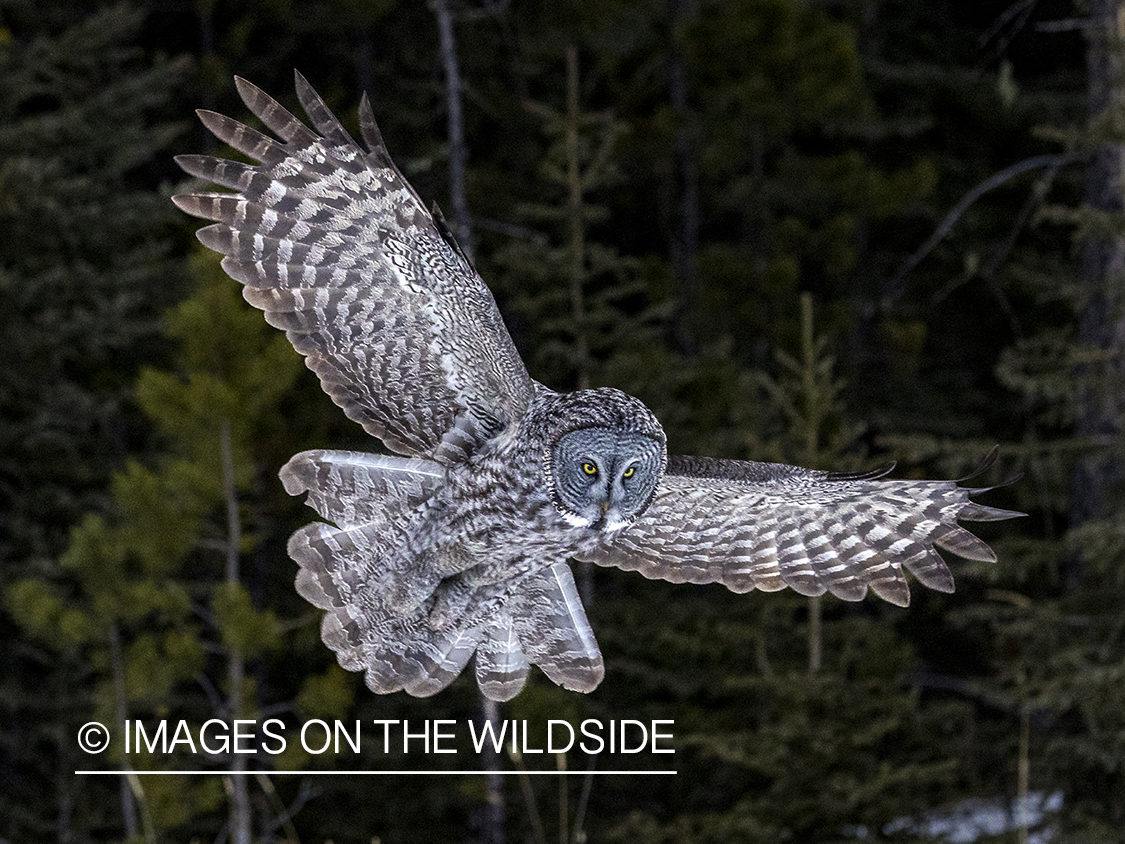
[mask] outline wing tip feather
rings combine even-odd
[[[233,78],[236,89],[243,102],[253,111],[254,108],[250,101],[261,96],[271,99],[261,88],[240,75],[235,74]]]
[[[313,462],[312,452],[302,452],[293,456],[280,469],[278,475],[286,492],[291,496],[295,496],[309,490],[311,486],[309,470]]]
[[[193,216],[200,216],[195,212],[198,205],[196,194],[176,194],[171,197],[171,201],[182,211]],[[184,156],[177,156],[178,159]]]
[[[911,596],[908,584],[904,578],[897,577],[893,579],[871,581],[868,585],[873,593],[885,601],[899,607],[906,608],[911,604]]]

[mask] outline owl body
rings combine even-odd
[[[372,691],[432,695],[453,681],[471,660],[483,694],[506,701],[522,689],[532,663],[566,689],[589,693],[601,682],[605,668],[567,562],[570,557],[680,583],[720,582],[736,591],[791,589],[859,601],[869,590],[900,606],[909,602],[905,570],[936,591],[953,591],[952,575],[935,546],[974,560],[995,560],[992,549],[957,524],[958,520],[990,521],[1021,514],[975,504],[955,481],[882,480],[887,470],[846,476],[774,464],[669,455],[658,419],[639,400],[609,387],[559,394],[531,379],[490,293],[436,210],[429,212],[387,152],[365,96],[358,117],[366,151],[358,145],[299,73],[296,92],[316,132],[261,90],[236,78],[239,94],[275,138],[211,111],[198,114],[219,139],[259,163],[248,164],[200,155],[177,156],[185,171],[231,190],[173,197],[186,212],[215,222],[197,232],[204,245],[224,254],[222,266],[272,325],[281,328],[343,412],[398,456],[332,451],[303,451],[281,469],[282,484],[324,518],[293,533],[288,552],[298,565],[297,592],[324,611],[320,635],[347,670],[363,671]]]
[[[588,429],[609,428],[615,431],[641,430],[663,448],[663,433],[653,414],[638,400],[614,389],[597,389],[561,394],[537,384],[533,399],[519,424],[484,442],[464,460],[444,468],[444,479],[427,504],[410,514],[411,523],[402,528],[403,541],[389,564],[397,572],[391,603],[399,612],[416,608],[448,578],[447,588],[462,590],[519,580],[530,574],[563,563],[576,554],[590,553],[626,522],[584,518],[569,510],[554,494],[554,475],[566,467],[552,467],[552,447],[563,435]],[[584,450],[581,461],[595,456]]]

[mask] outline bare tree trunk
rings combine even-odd
[[[673,336],[680,351],[689,354],[696,351],[697,343],[687,324],[687,316],[695,311],[698,300],[698,281],[697,264],[700,224],[697,155],[697,125],[689,101],[686,68],[678,39],[680,31],[693,12],[691,0],[668,0],[671,30],[668,52],[668,71],[670,100],[678,121],[673,150],[674,187],[677,211],[671,245],[671,257],[676,283],[678,306],[673,317]]]
[[[584,285],[586,273],[585,226],[583,218],[583,193],[579,144],[580,119],[579,104],[579,75],[577,49],[572,43],[567,49],[566,69],[567,77],[567,106],[565,128],[568,188],[568,215],[570,266],[570,297],[575,330],[575,354],[577,361],[577,385],[579,389],[588,389],[590,385],[589,352],[585,329]]]
[[[820,427],[824,420],[825,406],[821,403],[816,374],[817,358],[816,354],[814,316],[812,296],[809,292],[803,292],[800,298],[801,320],[801,349],[804,385],[803,390],[809,405],[807,409],[808,417],[805,433],[805,465],[812,467],[818,466],[820,462]],[[823,652],[822,611],[821,596],[811,596],[808,600],[809,623],[808,630],[808,674],[813,677],[820,672]]]
[[[241,538],[241,525],[234,473],[230,423],[228,419],[223,419],[220,431],[222,474],[227,522],[226,565],[226,581],[229,586],[239,583],[239,569]],[[251,844],[251,813],[246,772],[247,762],[245,754],[232,753],[230,764],[231,775],[230,836],[231,844]],[[242,716],[245,660],[240,648],[234,645],[229,656],[228,671],[230,717],[232,721]]]
[[[462,89],[452,13],[447,0],[433,0],[431,5],[438,23],[440,47],[445,77],[451,208],[452,216],[450,223],[460,246],[470,261],[474,260],[475,249],[466,193],[466,171],[467,149],[464,139],[464,122],[462,108]],[[485,742],[481,760],[482,768],[485,772],[485,799],[482,840],[486,844],[505,844],[504,826],[506,809],[498,754]],[[497,704],[480,694],[481,717],[498,732],[500,718]]]
[[[1017,844],[1028,844],[1030,829],[1029,785],[1030,781],[1030,706],[1025,699],[1020,706],[1017,775]],[[1021,685],[1024,678],[1021,677]]]
[[[138,805],[140,810],[140,825],[141,839],[148,844],[155,842],[155,832],[138,776],[134,772],[126,755],[120,765],[125,772],[121,777],[120,792],[126,837],[131,840],[138,836]],[[127,702],[124,675],[124,659],[120,634],[116,621],[110,621],[108,632],[112,666],[115,703],[115,718],[118,735],[122,735],[126,729]]]
[[[1125,401],[1120,388],[1125,371],[1125,294],[1125,232],[1114,235],[1091,235],[1082,245],[1081,279],[1086,295],[1079,323],[1079,342],[1105,351],[1104,367],[1087,371],[1078,405],[1077,433],[1094,444],[1093,452],[1079,460],[1072,479],[1070,522],[1072,527],[1104,515],[1108,490],[1125,477],[1120,455],[1109,453],[1105,447],[1120,434]],[[1125,0],[1089,0],[1090,24],[1087,37],[1088,117],[1092,125],[1102,121],[1107,113],[1125,108],[1125,82],[1121,57],[1125,48]],[[1117,228],[1125,205],[1123,190],[1125,145],[1108,141],[1093,152],[1086,169],[1084,205],[1093,211],[1116,216]],[[1073,581],[1080,573],[1081,561],[1076,561],[1069,576]]]
[[[494,747],[485,741],[481,756],[482,768],[485,772],[485,804],[484,822],[481,840],[486,844],[505,844],[504,826],[506,813],[506,807],[500,771],[500,758]],[[497,703],[480,695],[483,720],[491,724],[494,736],[499,734],[500,718]]]
[[[567,49],[566,69],[567,79],[567,106],[565,124],[565,142],[567,165],[567,214],[569,234],[571,316],[575,327],[575,356],[577,360],[577,389],[588,389],[590,385],[589,349],[586,334],[585,300],[584,291],[586,271],[585,224],[583,217],[584,194],[582,179],[579,143],[580,120],[578,49],[571,43]],[[593,563],[588,561],[578,562],[578,588],[581,599],[588,606],[593,597]]]
[[[124,674],[124,664],[119,630],[115,621],[111,621],[108,630],[113,676],[116,727],[118,735],[122,734],[127,727],[126,722],[127,707]],[[120,785],[120,795],[126,839],[134,839],[138,832],[138,827],[135,798],[127,775],[122,775]],[[122,768],[129,769],[129,762],[126,757],[122,764]]]
[[[467,158],[467,150],[464,138],[464,121],[462,111],[462,87],[452,13],[447,0],[432,0],[432,6],[438,23],[440,46],[446,84],[447,140],[449,152],[449,181],[453,230],[463,251],[472,260],[475,252],[467,200],[465,163]]]

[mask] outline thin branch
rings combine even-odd
[[[119,730],[127,729],[126,717],[127,707],[126,690],[124,676],[124,662],[120,635],[116,620],[110,620],[108,627],[108,637],[110,648],[116,717],[116,725]],[[133,784],[127,773],[121,784],[121,800],[124,826],[127,839],[137,836],[138,827],[135,800],[138,788],[129,789]],[[131,766],[126,758],[123,768],[131,773]]]
[[[1027,14],[1036,4],[1038,0],[1022,0],[1014,3],[998,16],[990,28],[978,38],[978,42],[982,47],[998,35],[1009,22],[1021,14]],[[1023,21],[1018,25],[1022,26]]]
[[[590,386],[589,352],[585,331],[585,314],[584,291],[586,257],[585,230],[583,216],[584,198],[583,194],[581,164],[579,152],[579,75],[577,50],[574,44],[569,44],[566,56],[567,104],[565,131],[567,163],[569,243],[570,255],[570,294],[572,315],[578,331],[575,341],[575,349],[579,364],[577,378],[578,389],[586,389]],[[588,599],[589,595],[582,595],[583,599]]]
[[[491,231],[514,238],[524,240],[539,246],[546,246],[550,244],[550,239],[545,234],[530,228],[520,225],[488,218],[473,216],[471,221],[475,228]]]
[[[238,494],[236,487],[230,419],[223,418],[220,429],[220,451],[223,489],[226,507],[228,542],[226,557],[226,582],[229,587],[239,583],[240,572],[239,568],[242,533]],[[251,809],[247,784],[245,776],[233,776],[231,784],[231,839],[234,844],[251,844]],[[245,671],[244,657],[240,646],[236,645],[231,648],[228,665],[229,695],[228,699],[231,718],[237,720],[243,713],[243,687]],[[246,770],[246,757],[235,753],[230,763],[233,771],[242,772]]]
[[[1029,821],[1028,812],[1021,809],[1026,806],[1029,795],[1030,765],[1030,725],[1031,717],[1029,708],[1025,703],[1021,708],[1019,719],[1019,730],[1017,772],[1017,805],[1021,807],[1018,817],[1018,844],[1029,844]],[[1021,672],[1021,686],[1024,679]]]
[[[239,504],[234,474],[233,456],[230,419],[223,418],[220,428],[220,452],[223,489],[227,523],[225,580],[229,583],[239,582],[239,563],[241,543],[241,522],[239,514]]]
[[[216,714],[216,717],[221,717],[223,709],[221,697],[208,676],[204,672],[200,672],[195,675],[195,679],[207,696],[213,712]]]
[[[519,771],[518,779],[520,783],[521,790],[527,809],[527,813],[532,826],[532,834],[536,844],[547,844],[544,829],[530,779],[520,753],[509,749],[508,754]]]
[[[568,798],[568,778],[561,775],[558,779],[559,793],[558,791],[559,826],[558,839],[560,844],[568,844],[569,803]],[[561,772],[566,770],[566,753],[555,753],[557,770]]]
[[[291,819],[313,795],[313,790],[309,785],[308,780],[302,780],[299,787],[297,796],[292,804],[288,808],[284,805],[276,791],[272,782],[266,772],[258,771],[254,775],[262,791],[273,806],[277,816],[268,827],[270,835],[284,825],[288,841],[299,844],[299,835]]]
[[[920,264],[949,233],[966,211],[980,197],[1019,176],[1032,170],[1048,167],[1056,169],[1064,165],[1085,159],[1086,153],[1061,153],[1034,156],[1012,164],[981,182],[964,195],[939,224],[929,238],[902,263],[888,284],[884,303],[885,307],[894,303],[903,293],[905,276]]]
[[[1007,33],[998,38],[997,44],[990,54],[985,57],[984,64],[988,65],[997,58],[1003,56],[1012,40],[1024,29],[1039,0],[1022,0],[1012,5],[1000,16],[986,35],[981,38],[980,42],[983,47],[991,38],[997,36],[1004,27],[1015,18],[1015,23],[1011,25]]]
[[[1002,309],[1007,316],[1014,335],[1018,337],[1023,337],[1022,325],[1013,307],[1001,288],[996,282],[996,276],[1000,268],[1007,260],[1013,250],[1018,239],[1047,195],[1056,175],[1064,162],[1060,161],[1048,168],[1046,173],[1038,180],[1035,188],[1027,198],[1002,244],[995,250],[985,266],[976,274],[985,281]],[[931,297],[931,303],[936,305],[945,299],[954,291],[970,280],[970,275],[966,271],[960,278],[954,279]]]
[[[129,768],[125,775],[131,790],[137,801],[141,811],[143,834],[143,841],[147,844],[156,844],[156,834],[149,807],[138,775]]]
[[[1034,27],[1036,31],[1041,32],[1057,33],[1073,31],[1083,31],[1092,28],[1093,25],[1089,18],[1070,18],[1053,21],[1038,22]]]
[[[1016,717],[1020,716],[1026,707],[1025,702],[1009,693],[990,688],[983,682],[925,671],[918,671],[909,675],[905,680],[909,685],[915,688],[949,692],[973,701],[986,708]],[[1030,711],[1035,726],[1049,726],[1054,716],[1050,709],[1043,707]]]
[[[586,776],[583,777],[583,786],[575,813],[572,836],[570,840],[571,844],[583,844],[586,839],[584,827],[585,817],[594,779],[594,773],[597,763],[597,755],[591,755],[588,760]]]

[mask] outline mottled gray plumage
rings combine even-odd
[[[360,125],[367,152],[355,143],[299,73],[296,91],[315,133],[255,86],[237,78],[240,96],[279,141],[221,115],[200,111],[201,120],[221,140],[260,163],[254,166],[195,154],[176,158],[185,171],[234,191],[174,197],[184,211],[216,222],[198,231],[201,242],[225,255],[222,265],[271,324],[283,329],[336,404],[400,457],[326,451],[298,453],[280,472],[287,492],[301,495],[325,519],[297,531],[289,541],[300,595],[325,611],[321,635],[346,669],[365,672],[370,689],[429,695],[451,683],[474,655],[477,682],[488,697],[505,701],[520,691],[533,663],[566,689],[591,692],[604,676],[603,662],[566,561],[573,557],[678,582],[720,582],[736,591],[791,589],[858,601],[869,589],[897,605],[909,602],[904,568],[932,589],[952,591],[952,578],[935,545],[971,559],[994,560],[991,550],[955,522],[1006,518],[1015,514],[974,504],[955,482],[881,480],[878,473],[844,476],[773,464],[666,456],[664,430],[639,400],[609,388],[559,394],[530,379],[486,287],[436,214],[429,212],[395,166],[384,146],[365,95],[360,104]]]

